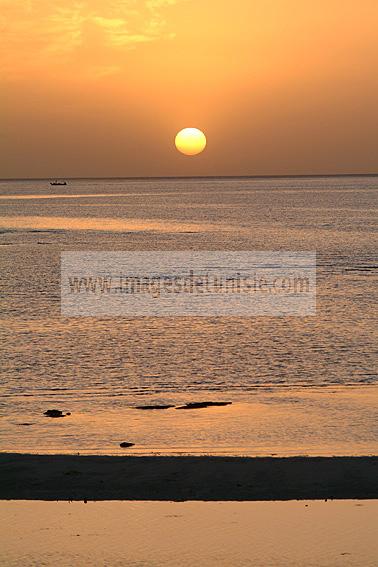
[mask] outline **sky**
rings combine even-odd
[[[0,0],[0,178],[210,175],[290,175],[333,173],[378,173],[378,0],[4,0]],[[194,157],[183,156],[174,147],[175,134],[184,127],[197,127],[205,132],[208,144],[204,153]]]

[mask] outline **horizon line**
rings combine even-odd
[[[279,174],[239,175],[185,175],[145,176],[97,176],[99,177],[84,176],[62,177],[63,176],[49,177],[16,177],[0,178],[0,182],[9,181],[33,181],[68,180],[151,180],[166,179],[170,180],[177,179],[272,179],[319,178],[327,177],[331,178],[338,177],[378,177],[378,172],[376,173],[332,173],[310,174]]]

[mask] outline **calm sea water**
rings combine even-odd
[[[338,453],[371,453],[377,451],[376,326],[378,177],[245,179],[71,180],[66,187],[51,187],[47,181],[0,181],[0,242],[2,285],[2,356],[1,399],[2,451],[117,452],[120,440],[134,441],[138,452],[198,452],[259,454]],[[316,317],[196,318],[63,318],[60,313],[60,252],[76,250],[131,251],[145,250],[248,250],[317,251],[317,313]],[[142,412],[135,409],[135,404],[196,402],[203,400],[233,400],[232,407],[188,411]],[[42,416],[44,410],[54,407],[72,412],[70,418],[51,420]]]

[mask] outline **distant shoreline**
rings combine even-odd
[[[357,177],[364,177],[369,178],[378,177],[378,173],[343,173],[335,174],[324,173],[320,174],[297,174],[291,175],[287,174],[261,175],[223,175],[218,176],[214,175],[206,176],[120,176],[80,177],[70,177],[62,176],[22,178],[0,178],[0,182],[15,181],[45,181],[49,182],[52,179],[64,179],[68,181],[103,180],[139,180],[143,181],[150,180],[155,180],[206,179],[212,180],[221,179],[303,179]]]
[[[43,455],[4,453],[0,455],[0,500],[122,500],[179,501],[193,500],[210,501],[235,501],[325,499],[378,499],[378,456],[346,457],[257,457],[253,458],[235,457],[170,457]]]

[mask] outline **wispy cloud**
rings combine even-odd
[[[162,39],[171,39],[174,35],[173,30],[169,28],[166,19],[167,8],[183,0],[110,0],[106,2],[101,0],[26,0],[0,0],[0,69],[5,73],[16,73],[20,69],[40,67],[49,62],[55,57],[61,61],[71,60],[73,55],[92,48],[94,55],[102,50],[132,49],[143,43],[149,43]],[[110,69],[117,69],[109,60],[103,68]]]

